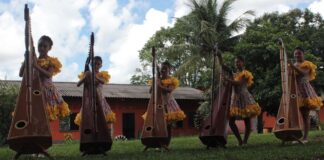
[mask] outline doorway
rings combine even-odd
[[[131,139],[135,138],[135,114],[133,113],[123,113],[122,116],[122,120],[123,126],[122,130],[123,134],[127,139]]]

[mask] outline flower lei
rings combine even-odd
[[[246,70],[244,70],[240,72],[235,74],[234,76],[234,80],[236,81],[240,81],[242,78],[246,78],[247,80],[247,86],[250,87],[253,83],[253,77],[252,73]]]
[[[42,68],[46,69],[46,71],[49,67],[53,67],[53,75],[55,75],[61,71],[62,65],[58,59],[54,57],[48,57],[46,58],[41,58],[37,60],[38,65]]]
[[[97,79],[98,78],[100,78],[104,79],[105,84],[107,84],[109,81],[111,77],[109,73],[107,72],[109,71],[102,71],[96,74]],[[81,72],[78,76],[79,79],[83,79],[85,77],[84,72]]]
[[[170,77],[170,78],[165,79],[161,81],[164,86],[168,86],[171,85],[175,87],[176,89],[179,85],[179,80],[178,79],[174,77]]]
[[[310,81],[315,79],[316,75],[316,70],[317,66],[313,63],[309,61],[307,61],[305,60],[301,65],[300,63],[300,68],[304,69],[308,69],[310,70],[309,75],[309,79]]]

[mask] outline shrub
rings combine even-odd
[[[16,103],[16,99],[18,95],[18,91],[19,89],[17,85],[11,84],[5,81],[1,81],[0,79],[0,144],[2,144],[4,143],[8,133],[10,126],[12,117],[11,113],[15,110],[14,109]]]

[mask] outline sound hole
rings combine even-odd
[[[162,109],[162,105],[158,105],[157,107],[158,109]]]
[[[151,131],[152,129],[152,127],[150,126],[146,128],[146,131]]]
[[[291,94],[290,97],[294,99],[296,98],[296,94]]]
[[[206,130],[210,129],[211,126],[209,125],[205,127]]]
[[[93,131],[90,129],[85,129],[84,132],[85,134],[89,134]]]
[[[281,119],[280,117],[277,121],[277,124],[280,125],[284,124],[285,120],[283,117]]]
[[[35,95],[40,95],[41,92],[38,90],[34,90],[33,93]]]
[[[27,122],[24,120],[19,120],[21,121],[17,121],[15,125],[15,128],[18,129],[22,129],[26,127],[27,126]]]

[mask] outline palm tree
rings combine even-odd
[[[233,33],[240,30],[249,22],[248,15],[253,15],[253,11],[248,11],[238,18],[231,22],[227,18],[230,9],[235,0],[225,0],[220,6],[217,0],[189,0],[192,12],[185,16],[178,18],[174,26],[173,27],[163,28],[159,31],[148,41],[140,52],[140,58],[143,68],[151,63],[150,51],[152,46],[157,47],[158,63],[167,60],[177,69],[175,73],[180,80],[182,85],[203,89],[209,88],[210,84],[211,66],[211,57],[210,50],[215,44],[217,41],[219,48],[223,51],[230,51],[230,50],[239,36],[233,36]]]
[[[219,49],[224,51],[228,51],[234,46],[235,42],[239,37],[239,35],[234,36],[233,34],[243,29],[251,20],[247,17],[254,15],[253,11],[249,10],[244,13],[230,23],[227,17],[230,11],[232,4],[237,0],[224,0],[223,4],[218,4],[218,0],[190,0],[192,9],[192,20],[191,25],[196,27],[197,32],[193,38],[197,40],[195,44],[191,44],[193,45],[200,46],[201,50],[197,53],[193,52],[192,51],[193,57],[200,57],[193,60],[192,58],[188,58],[185,62],[186,67],[187,65],[192,66],[191,64],[195,64],[195,61],[205,61],[206,68],[209,68],[209,73],[206,74],[208,78],[204,80],[208,83],[207,87],[211,86],[211,78],[210,70],[212,70],[212,54],[210,54],[216,43]],[[210,113],[210,104],[211,94],[208,94],[214,89],[209,89],[206,95],[207,100],[198,108],[197,113],[198,116],[195,119],[197,127],[201,119]],[[180,66],[178,71],[183,72],[182,66]]]
[[[231,22],[230,23],[227,17],[233,4],[237,0],[226,0],[221,4],[219,8],[218,7],[219,5],[217,0],[190,0],[193,14],[195,18],[194,19],[193,23],[200,28],[200,32],[198,35],[200,38],[200,45],[204,47],[207,51],[215,45],[217,42],[221,49],[225,50],[228,49],[228,45],[234,45],[231,42],[239,37],[239,35],[233,36],[234,33],[239,31],[243,29],[250,21],[249,16],[253,16],[254,12],[250,10],[246,11],[240,16]]]
[[[190,34],[185,35],[187,38],[186,44],[183,46],[187,46],[182,50],[186,51],[187,56],[182,60],[182,64],[178,68],[176,73],[180,78],[182,74],[183,75],[188,75],[188,71],[194,70],[204,74],[198,74],[192,73],[198,76],[210,77],[211,67],[211,62],[212,58],[211,51],[216,43],[218,44],[218,48],[223,51],[230,51],[233,47],[235,43],[238,39],[240,35],[233,35],[244,28],[250,21],[249,16],[253,16],[254,12],[250,10],[246,11],[240,16],[231,22],[229,20],[227,17],[233,4],[237,0],[225,0],[222,4],[218,4],[218,0],[190,0],[190,4],[192,11],[187,17],[178,20],[178,24],[182,24],[186,26],[187,30],[191,30]],[[207,77],[207,82],[205,78],[203,86],[208,88],[210,84]],[[199,81],[200,77],[194,79],[198,83],[202,83],[202,81]],[[175,45],[172,47],[181,47],[179,46]],[[196,87],[200,84],[195,84],[197,85],[191,87]]]

